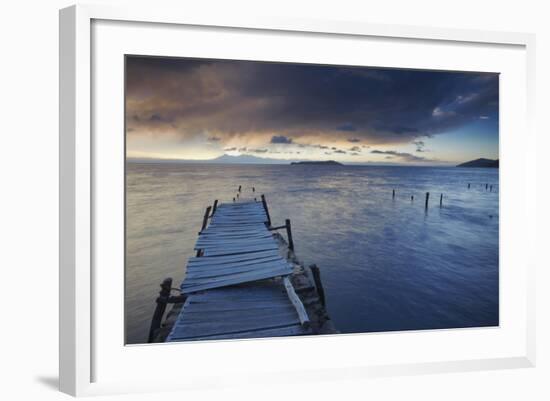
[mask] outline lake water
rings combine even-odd
[[[266,194],[273,225],[283,225],[286,217],[291,219],[296,253],[303,262],[319,266],[326,295],[328,311],[338,330],[343,333],[492,326],[499,324],[499,224],[498,169],[363,166],[217,165],[198,165],[167,163],[127,163],[126,321],[127,343],[145,343],[160,283],[166,277],[172,277],[177,287],[184,277],[186,260],[194,254],[193,249],[206,207],[216,199],[222,202],[231,201],[238,186],[242,184],[244,194],[251,195],[250,188],[255,186],[257,195]],[[424,211],[425,192],[430,192],[429,209]],[[487,183],[494,186],[492,192],[484,189]],[[444,197],[441,209],[439,199],[441,192]],[[396,189],[396,197],[392,201],[392,189]]]

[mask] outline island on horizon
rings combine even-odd
[[[289,164],[294,165],[326,165],[343,166],[343,164],[335,161],[333,160],[330,160],[326,161],[304,161],[292,162]]]
[[[499,159],[494,160],[490,159],[480,158],[478,159],[459,164],[457,167],[486,168],[499,168]]]

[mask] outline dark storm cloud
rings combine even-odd
[[[365,142],[369,144],[391,144],[408,143],[419,138],[437,135],[485,118],[498,122],[498,75],[486,73],[464,73],[347,67],[237,61],[164,58],[131,57],[127,58],[127,123],[129,135],[174,135],[183,140],[201,136],[220,138],[220,143],[226,144],[232,139],[256,138],[255,147],[274,143],[287,144],[291,141],[301,143],[300,138],[318,138],[317,144],[329,141]]]
[[[354,125],[350,123],[346,123],[337,127],[337,130],[342,131],[353,132],[357,130],[357,127]]]
[[[278,136],[272,136],[270,143],[275,144],[290,144],[293,142],[292,139],[285,136],[280,135]]]
[[[413,141],[413,144],[416,145],[416,152],[425,152],[425,142],[420,140],[416,141]]]

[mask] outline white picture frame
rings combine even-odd
[[[524,96],[517,102],[526,109],[518,124],[524,124],[523,148],[510,153],[515,139],[507,137],[505,155],[511,163],[501,162],[503,208],[516,209],[513,221],[525,239],[509,253],[510,263],[518,260],[513,254],[526,251],[534,242],[536,207],[520,192],[508,192],[507,180],[533,187],[536,167],[534,151],[536,139],[533,130],[535,36],[530,34],[369,24],[361,22],[300,20],[244,16],[240,19],[215,19],[202,15],[187,15],[184,10],[169,10],[152,7],[115,8],[107,6],[79,5],[60,10],[60,390],[73,395],[86,395],[174,389],[199,388],[238,382],[233,376],[227,376],[222,367],[207,374],[202,369],[187,369],[185,381],[174,383],[173,378],[150,375],[146,381],[138,376],[144,372],[130,371],[139,379],[133,381],[123,376],[119,381],[111,375],[104,380],[95,358],[105,361],[108,356],[101,354],[104,342],[94,334],[98,320],[103,318],[94,305],[94,291],[101,280],[94,274],[97,259],[93,248],[98,215],[95,202],[97,155],[101,150],[93,139],[94,110],[92,81],[96,64],[94,46],[100,46],[92,40],[94,23],[101,21],[150,24],[160,24],[164,27],[197,27],[237,31],[279,33],[290,35],[305,34],[309,37],[382,38],[389,41],[409,40],[443,45],[511,47],[518,50],[518,68],[525,72],[525,80],[519,84]],[[528,256],[522,259],[521,271],[526,275],[515,283],[521,287],[515,298],[505,299],[504,306],[517,301],[521,308],[517,316],[521,317],[514,339],[516,346],[511,352],[499,351],[473,354],[465,358],[423,361],[412,356],[396,363],[382,357],[372,363],[361,363],[360,359],[334,360],[334,367],[322,366],[316,370],[305,365],[286,369],[279,367],[270,374],[289,381],[298,370],[302,379],[327,378],[328,374],[335,378],[350,374],[356,377],[535,366],[534,280],[535,258]],[[232,345],[212,343],[196,344],[170,349],[161,345],[144,347],[139,351],[124,352],[134,364],[141,353],[148,364],[171,353],[203,354],[214,359],[217,352],[271,355],[268,348],[282,345],[295,349],[296,341],[288,339],[254,340]],[[385,337],[398,342],[400,334],[383,334],[367,337],[358,334],[351,337],[331,336],[323,346],[336,352],[344,341],[358,345],[366,338],[379,340]],[[437,340],[437,336],[474,337],[484,333],[464,330],[442,333],[410,334],[418,336],[431,336],[430,341]],[[252,369],[242,366],[239,372],[245,372],[241,385],[252,379],[261,382],[267,372],[256,366]],[[513,243],[515,233],[501,237],[501,244]],[[114,288],[110,294],[119,291],[122,300],[122,288]],[[494,332],[488,334],[487,341],[494,336]],[[508,345],[504,340],[502,351]]]

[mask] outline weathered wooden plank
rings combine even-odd
[[[249,211],[231,212],[227,212],[221,211],[213,217],[212,218],[213,220],[217,220],[225,218],[234,218],[251,217],[255,217],[259,218],[262,217],[262,218],[267,216],[264,212],[256,211]]]
[[[209,243],[220,241],[227,241],[232,242],[230,241],[239,242],[247,241],[264,240],[262,241],[268,240],[272,240],[272,237],[268,235],[263,234],[261,235],[251,235],[229,236],[217,236],[201,237],[197,240],[196,244]]]
[[[251,302],[270,301],[288,303],[290,302],[287,293],[283,286],[276,291],[270,292],[264,292],[248,291],[246,288],[242,291],[233,293],[213,294],[218,291],[229,288],[234,289],[242,287],[237,285],[232,287],[219,288],[192,294],[192,299],[191,303],[196,304],[201,303],[218,302],[218,300],[223,300],[229,304],[248,304]],[[255,286],[262,283],[246,283],[242,285]],[[268,284],[275,284],[272,282],[266,281]]]
[[[247,332],[227,333],[219,335],[204,336],[181,339],[174,338],[170,341],[175,341],[182,340],[186,341],[209,340],[239,339],[254,338],[278,337],[289,336],[295,336],[311,334],[311,332],[303,328],[299,325],[292,325],[278,328],[268,329]]]
[[[274,261],[287,262],[282,258],[278,254],[274,253],[274,254],[261,257],[255,257],[249,258],[242,260],[242,259],[231,261],[224,263],[217,262],[205,263],[196,263],[187,265],[187,273],[193,271],[207,269],[210,271],[223,270],[234,267],[238,267],[257,264],[261,264],[267,262],[276,262]]]
[[[256,318],[248,321],[241,321],[237,322],[233,321],[220,321],[208,324],[176,325],[174,327],[174,331],[178,337],[187,337],[213,335],[218,335],[226,333],[232,333],[242,331],[248,331],[282,327],[301,323],[297,317],[292,320],[286,319],[268,320],[258,321]]]
[[[246,322],[253,322],[259,325],[266,325],[276,324],[278,325],[300,323],[298,318],[294,309],[290,305],[290,308],[276,308],[271,310],[269,314],[263,313],[257,309],[224,311],[222,312],[210,312],[207,317],[205,313],[196,313],[194,314],[186,313],[183,317],[177,324],[183,326],[193,324],[197,329],[200,324],[203,328],[210,327],[218,327],[222,325],[226,327],[228,332],[236,325],[241,325]]]
[[[279,298],[286,302],[289,302],[286,290],[283,285],[268,281],[264,281],[251,284],[249,283],[222,288],[196,293],[190,296],[191,300],[190,302],[212,302],[217,299],[224,299],[231,303],[240,302],[245,303],[250,301],[248,300],[264,298],[265,299]]]
[[[249,235],[254,236],[252,235],[273,236],[266,228],[262,230],[255,229],[253,230],[230,230],[232,229],[224,230],[216,228],[209,232],[210,228],[201,233],[200,232],[200,237],[232,237],[230,236],[243,237]]]
[[[293,287],[288,277],[283,278],[284,285],[290,300],[294,306],[299,317],[301,324],[306,326],[309,325],[309,318],[305,309],[300,299],[295,292]]]
[[[205,244],[205,243],[194,247],[195,250],[201,249],[205,251],[216,250],[228,250],[243,249],[243,250],[260,248],[261,249],[275,249],[276,243],[269,241],[239,241],[237,242],[209,243]]]
[[[212,243],[204,245],[201,249],[205,249],[216,248],[221,249],[226,248],[230,249],[233,248],[237,248],[246,247],[248,241],[224,242],[219,241],[221,242],[217,243]],[[262,247],[271,248],[275,245],[278,245],[273,241],[250,241],[248,248],[253,249],[253,248]]]
[[[181,290],[185,293],[190,293],[198,291],[232,285],[281,276],[291,274],[292,270],[291,269],[277,268],[275,269],[269,269],[231,275],[218,278],[209,278],[206,280],[184,280],[181,286]]]
[[[252,264],[239,267],[231,267],[223,270],[217,269],[213,270],[209,269],[198,269],[193,271],[189,271],[186,273],[185,282],[191,282],[199,280],[202,281],[207,278],[220,278],[231,275],[260,271],[274,270],[279,269],[286,269],[285,263],[281,261],[269,261],[264,263]]]
[[[263,230],[249,230],[245,231],[241,230],[224,230],[216,229],[213,231],[205,231],[200,233],[198,240],[202,240],[206,239],[217,238],[223,239],[224,238],[234,238],[255,237],[253,236],[264,238],[273,238],[273,235],[266,228]]]
[[[280,309],[287,309],[290,307],[294,313],[294,307],[286,303],[284,299],[278,299],[275,301],[270,300],[268,301],[259,301],[244,303],[221,303],[217,302],[203,303],[205,302],[191,303],[185,315],[196,313],[203,314],[207,312],[242,311],[246,313],[250,310],[255,310],[264,311],[267,315],[271,310]]]
[[[262,296],[248,295],[245,293],[238,295],[233,295],[225,297],[212,297],[207,299],[195,300],[190,303],[195,307],[214,304],[220,305],[221,303],[237,307],[239,306],[246,307],[264,302],[265,303],[269,302],[280,303],[290,305],[290,302],[284,289],[283,292],[266,296]],[[211,289],[213,290],[203,291],[202,294],[208,293],[212,291],[216,291],[218,289]],[[201,292],[198,293],[190,294],[190,296],[198,296]]]
[[[259,228],[262,226],[262,222],[258,222],[256,221],[252,222],[248,221],[236,222],[233,221],[223,222],[220,220],[214,219],[208,228],[209,229],[213,229],[211,228],[219,226],[222,227],[222,228],[229,225],[235,226],[236,229],[241,229],[241,230],[253,228]]]
[[[227,244],[229,245],[234,244],[257,243],[276,243],[273,238],[235,238],[214,240],[210,239],[205,239],[200,241],[201,243],[214,245],[218,244],[220,245]]]
[[[247,253],[259,251],[275,250],[279,249],[275,246],[265,246],[261,247],[248,248],[244,247],[240,248],[222,249],[224,248],[208,250],[204,252],[204,256],[215,256],[230,255]]]
[[[280,255],[278,251],[269,250],[271,251],[263,251],[253,252],[236,255],[219,256],[207,257],[193,257],[188,260],[188,265],[211,264],[218,264],[229,263],[237,261],[243,261],[252,259],[265,257],[275,255]]]
[[[266,215],[265,211],[260,209],[254,208],[249,208],[245,209],[233,209],[235,210],[227,209],[217,209],[221,212],[218,214],[216,214],[216,216],[239,215]]]
[[[264,216],[258,215],[219,215],[211,220],[217,224],[225,222],[233,223],[237,222],[246,224],[261,223],[264,221]]]
[[[263,259],[258,261],[254,260],[244,262],[220,265],[208,266],[209,265],[203,266],[188,267],[186,274],[186,277],[189,277],[190,275],[195,276],[198,274],[223,274],[223,272],[232,271],[236,272],[242,270],[263,268],[269,265],[283,264],[287,262],[284,259],[277,257]]]

